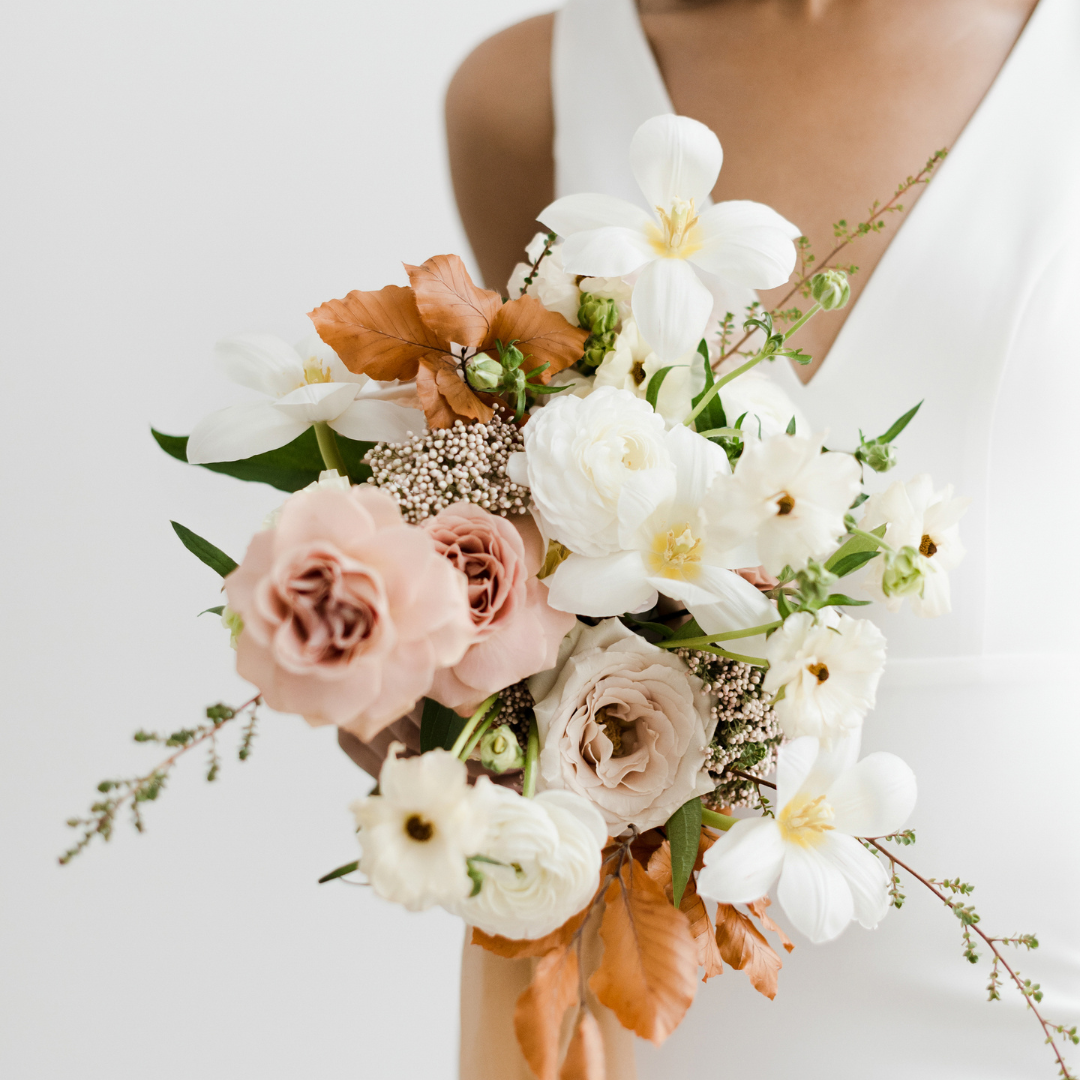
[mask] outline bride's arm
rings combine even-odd
[[[486,286],[503,291],[515,263],[524,258],[523,249],[539,228],[535,216],[553,199],[554,177],[550,61],[553,15],[541,15],[511,27],[482,43],[461,65],[447,90],[446,123],[451,174],[460,215]]]

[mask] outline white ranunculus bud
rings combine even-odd
[[[847,275],[842,271],[831,269],[814,275],[811,281],[811,293],[815,301],[821,304],[822,308],[827,311],[843,308],[848,302],[850,298],[850,286]]]
[[[524,764],[524,757],[519,743],[512,729],[506,724],[488,731],[481,739],[479,748],[482,766],[494,772],[501,773],[522,768]]]
[[[513,939],[537,939],[551,933],[588,904],[599,885],[601,853],[608,834],[602,816],[585,800],[569,792],[547,791],[530,800],[481,778],[476,785],[477,800],[485,806],[488,832],[469,863],[477,888],[474,894],[446,907],[485,932]]]

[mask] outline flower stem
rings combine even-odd
[[[450,752],[455,756],[464,757],[462,751],[477,726],[498,699],[499,694],[495,693],[484,700],[472,716],[468,719],[451,748]]]
[[[760,363],[766,357],[763,351],[757,354],[745,363],[713,383],[687,417],[684,422],[684,426],[691,426],[697,417],[707,406],[723,386]]]
[[[324,422],[315,422],[313,426],[320,452],[327,470],[336,470],[343,478],[349,478],[349,474],[338,445],[334,431]]]
[[[500,700],[477,728],[469,739],[460,755],[462,760],[466,760],[502,710],[503,702]]]
[[[757,636],[782,627],[782,619],[770,623],[739,630],[701,636],[692,638],[672,639],[659,643],[659,647],[666,648],[696,648],[703,645],[712,645],[719,642]]]
[[[805,314],[788,328],[784,334],[784,339],[785,343],[789,339],[817,313],[823,309],[821,303],[815,303]]]
[[[724,831],[729,830],[738,819],[727,815],[721,814],[702,808],[702,823],[710,827]]]
[[[848,534],[859,537],[872,543],[875,548],[880,548],[891,553],[894,549],[883,538],[857,528],[848,528]]]
[[[530,724],[524,769],[523,788],[523,796],[527,798],[534,797],[536,789],[538,764],[539,746],[538,726],[534,716]]]

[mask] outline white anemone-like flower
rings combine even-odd
[[[363,441],[393,441],[403,439],[408,432],[424,432],[426,423],[412,384],[382,384],[348,370],[333,350],[314,334],[294,348],[272,334],[238,334],[219,341],[214,351],[217,365],[227,379],[264,394],[264,398],[231,406],[204,417],[193,429],[187,445],[187,460],[195,465],[243,459],[287,445],[317,422],[324,422],[347,438]]]
[[[602,848],[606,842],[607,826],[601,814],[591,803],[569,791],[549,790],[529,799],[482,778],[476,783],[477,797],[485,803],[488,831],[471,863],[481,882],[477,893],[451,906],[450,910],[483,931],[513,939],[536,939],[554,931],[588,904],[598,887]]]
[[[380,771],[378,794],[365,797],[352,804],[362,851],[359,867],[379,896],[418,912],[439,904],[451,905],[467,896],[471,887],[466,859],[476,853],[485,836],[486,818],[468,782],[466,765],[447,751],[438,749],[410,758],[398,758],[405,746],[394,742]]]
[[[722,510],[709,520],[729,547],[756,536],[758,561],[772,574],[780,573],[786,565],[798,570],[811,558],[820,558],[828,554],[845,531],[844,516],[860,489],[860,466],[850,454],[821,452],[824,437],[808,438],[784,435],[775,436],[748,445],[737,465],[734,476],[720,478]]]
[[[742,562],[716,543],[706,524],[718,476],[730,470],[725,453],[714,444],[680,425],[668,432],[663,442],[674,469],[663,474],[655,488],[625,491],[617,506],[620,551],[597,558],[571,553],[549,579],[548,603],[557,609],[595,617],[610,616],[649,608],[657,602],[658,593],[683,602],[707,632],[740,629],[771,622],[776,611],[760,591],[731,570]]]
[[[857,730],[875,703],[876,692],[885,664],[885,637],[877,626],[869,620],[852,618],[844,614],[828,616],[823,614],[817,622],[811,613],[800,612],[791,616],[768,639],[766,655],[769,665],[763,688],[774,695],[783,687],[785,696],[774,707],[785,736],[792,738],[808,735],[828,739]]]
[[[860,529],[871,531],[887,523],[884,539],[893,549],[909,546],[919,551],[926,561],[922,565],[926,572],[921,593],[908,596],[912,610],[917,616],[934,617],[948,613],[951,609],[949,574],[963,559],[965,550],[960,538],[958,523],[972,501],[967,497],[954,498],[952,485],[935,492],[931,476],[920,474],[907,483],[897,481],[884,492],[871,496],[864,505]],[[881,588],[885,559],[879,556],[868,564],[862,586],[871,597],[885,603],[889,611],[898,611],[903,602],[903,596],[886,596]]]
[[[557,397],[533,415],[523,429],[525,452],[511,455],[507,471],[512,481],[529,486],[545,536],[582,555],[603,556],[619,550],[619,503],[633,496],[644,502],[659,499],[667,489],[665,481],[673,467],[666,447],[664,421],[648,404],[626,391],[606,387],[594,390],[587,398]]]
[[[762,439],[785,433],[790,422],[795,419],[795,434],[805,435],[811,430],[802,412],[778,383],[759,366],[744,373],[723,387],[719,394],[729,425],[733,425],[742,417],[741,430],[746,441]],[[717,369],[716,375],[721,378],[746,360],[737,354]]]
[[[780,747],[777,769],[776,818],[741,819],[707,851],[697,882],[698,894],[721,903],[746,903],[764,896],[778,880],[777,898],[793,926],[816,943],[837,937],[853,918],[869,929],[877,925],[890,907],[887,867],[855,838],[888,835],[901,829],[915,805],[917,790],[914,774],[902,760],[888,753],[874,753],[857,762],[859,739],[855,734],[828,749],[814,737],[799,738]]]
[[[733,286],[766,290],[786,283],[797,259],[793,241],[801,231],[764,204],[743,200],[725,202],[703,209],[720,173],[723,157],[720,141],[707,126],[684,116],[661,115],[644,122],[635,134],[630,147],[630,163],[636,179],[655,215],[630,202],[602,194],[573,194],[557,200],[538,215],[541,222],[564,238],[562,261],[567,273],[598,276],[621,276],[638,272],[632,299],[633,313],[644,335],[665,362],[671,363],[698,345],[713,309],[714,297],[706,281],[715,280]]]

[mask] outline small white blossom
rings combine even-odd
[[[555,243],[549,253],[542,260],[524,294],[539,300],[545,307],[562,315],[575,327],[578,323],[578,311],[580,304],[580,294],[575,275],[568,274],[563,267],[561,245]],[[508,294],[511,299],[519,296],[527,278],[533,274],[533,265],[543,252],[547,242],[546,233],[537,233],[525,250],[529,262],[516,264],[508,283]]]

